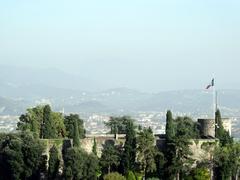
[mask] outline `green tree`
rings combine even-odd
[[[234,179],[239,176],[240,164],[240,145],[239,143],[235,143],[233,144],[229,144],[225,146],[221,146],[216,149],[214,156],[215,167],[216,173],[215,173],[217,177],[215,178],[226,180],[230,178],[231,177]]]
[[[110,173],[106,175],[105,175],[103,179],[106,180],[126,180],[126,178],[120,174],[116,172],[112,173]]]
[[[128,180],[136,180],[136,177],[132,171],[128,171],[126,178]]]
[[[56,137],[61,138],[67,137],[66,136],[67,134],[64,122],[64,118],[62,114],[63,113],[55,112],[51,112],[51,118],[53,125],[56,129]]]
[[[104,173],[109,173],[113,170],[111,169],[116,169],[120,162],[120,157],[118,149],[114,146],[114,143],[110,142],[106,142],[103,149],[101,158],[100,159],[100,164]]]
[[[48,173],[48,179],[55,179],[57,176],[60,162],[59,158],[58,151],[57,147],[54,145],[50,150],[49,164]]]
[[[214,157],[215,163],[217,167],[215,169],[215,173],[217,177],[217,179],[227,180],[228,179],[231,177],[231,171],[232,165],[230,163],[230,147],[228,146],[223,146],[225,147],[220,147],[216,149],[215,155]]]
[[[220,110],[218,109],[215,114],[216,131],[216,138],[218,138],[220,142],[221,145],[224,146],[229,145],[227,144],[232,144],[233,142],[233,140],[231,136],[230,138],[229,132],[226,131],[223,126]]]
[[[159,150],[158,150],[155,157],[156,166],[157,170],[156,174],[159,179],[164,179],[164,172],[165,158],[163,153]]]
[[[155,147],[154,144],[154,137],[151,129],[148,129],[144,128],[143,131],[139,132],[137,139],[137,160],[140,166],[140,170],[144,173],[145,177],[148,174],[152,173],[157,170],[156,169],[155,156],[157,152]]]
[[[24,170],[24,164],[22,150],[22,144],[21,139],[13,135],[8,135],[6,136],[1,138],[0,155],[0,177],[4,180],[13,179],[20,180],[21,178],[21,176]]]
[[[21,115],[19,119],[20,120],[17,125],[17,130],[24,131],[29,131],[33,133],[36,138],[61,138],[66,136],[66,131],[62,114],[60,113],[51,111],[51,109],[49,105],[45,105],[47,106],[37,106],[33,108],[29,108],[26,113]]]
[[[66,180],[70,179],[74,179],[79,180],[77,179],[92,180],[96,180],[97,178],[99,167],[99,165],[98,158],[93,154],[88,155],[87,153],[80,148],[75,147],[73,148],[68,148],[65,153],[63,158],[64,160],[64,175],[63,175]]]
[[[44,151],[44,147],[42,143],[32,135],[30,134],[25,133],[21,133],[20,137],[22,141],[22,151],[24,163],[24,168],[23,179],[31,177],[38,177],[40,162],[41,164],[41,157]]]
[[[125,119],[126,125],[126,139],[124,147],[124,150],[121,156],[121,162],[123,169],[123,173],[125,174],[130,170],[134,170],[136,155],[136,136],[135,127],[132,119],[128,118],[129,119]]]
[[[110,120],[104,124],[106,125],[106,126],[110,128],[110,133],[113,134],[118,134],[119,132],[120,126],[122,126],[120,119],[121,118],[115,117],[110,117]]]
[[[43,113],[43,128],[42,132],[43,131],[42,135],[44,139],[52,139],[57,137],[57,130],[55,125],[51,117],[52,117],[51,114],[52,110],[51,112],[51,107],[49,105],[45,105],[47,106],[44,106]]]
[[[97,145],[95,137],[94,136],[94,141],[92,149],[92,153],[97,156]]]
[[[99,167],[99,162],[97,156],[93,154],[89,154],[91,155],[88,155],[86,160],[84,164],[86,165],[84,166],[85,172],[85,179],[90,180],[96,180],[98,175]]]
[[[174,121],[175,132],[174,136],[170,138],[166,138],[166,146],[165,157],[167,161],[165,165],[165,178],[170,179],[178,178],[176,179],[182,178],[183,175],[190,172],[191,168],[190,168],[194,160],[190,158],[192,154],[190,147],[191,143],[190,139],[198,138],[199,134],[199,133],[196,129],[196,125],[191,118],[187,117],[177,117]]]
[[[36,136],[36,137],[40,137],[42,136],[41,125],[43,122],[43,106],[38,106],[36,107],[27,109],[27,110],[26,114],[22,114],[19,119],[19,121],[17,125],[17,130],[24,131],[29,131],[33,132]]]
[[[174,179],[175,172],[174,163],[174,159],[176,155],[176,153],[175,140],[174,142],[175,137],[176,123],[172,116],[172,112],[169,110],[168,109],[166,116],[166,149],[164,152],[166,158],[165,171],[165,178],[172,179]]]
[[[174,138],[175,134],[174,119],[173,121],[172,112],[169,110],[168,109],[166,116],[166,140],[169,141],[170,141]]]
[[[87,153],[83,151],[79,148],[73,147],[75,148],[68,148],[65,153],[64,156],[64,178],[67,180],[76,179],[82,179],[85,177],[84,174],[85,170],[84,168],[87,156]]]
[[[193,122],[190,118],[186,117],[178,117],[176,120],[176,134],[174,139],[174,143],[176,154],[173,160],[173,165],[172,167],[176,173],[176,175],[177,179],[181,178],[185,173],[189,173],[190,172],[193,161],[193,160],[191,157],[192,153],[190,147],[191,144],[190,139],[192,139],[194,132],[193,133],[194,126]]]
[[[206,168],[196,168],[192,171],[191,175],[193,180],[209,180],[211,179],[209,170]]]
[[[111,117],[109,121],[104,124],[109,128],[110,128],[110,133],[113,134],[126,134],[126,127],[129,120],[130,119],[132,119],[128,116],[125,116],[121,117]]]
[[[240,143],[238,142],[236,142],[231,145],[230,158],[231,163],[230,163],[232,166],[232,179],[238,179],[240,171]]]
[[[73,145],[75,147],[79,147],[80,145],[80,141],[78,128],[78,124],[76,120],[75,121],[74,126],[74,130]]]
[[[39,175],[40,158],[43,153],[43,147],[41,143],[30,134],[26,132],[22,133],[24,134],[6,135],[1,137],[0,143],[0,175],[1,179],[5,180],[12,179],[33,179],[38,177]]]
[[[211,178],[210,172],[208,168],[204,167],[196,167],[194,168],[193,168],[191,172],[189,173],[191,174],[185,174],[183,178],[185,180],[210,180]]]
[[[81,119],[80,118],[78,114],[71,114],[69,115],[64,117],[64,122],[66,129],[67,133],[67,137],[71,139],[73,139],[74,135],[74,124],[76,120],[78,124],[79,137],[81,138],[84,138],[85,136],[85,130],[83,124],[83,120]]]

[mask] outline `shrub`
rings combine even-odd
[[[110,173],[106,175],[105,175],[103,179],[106,180],[126,180],[126,178],[120,174],[116,172],[112,173]]]

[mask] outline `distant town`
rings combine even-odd
[[[165,111],[163,112],[139,112],[132,114],[130,114],[133,119],[134,119],[136,124],[141,126],[144,127],[151,127],[154,133],[157,134],[164,134],[165,132],[166,117],[166,113]],[[109,129],[105,126],[105,122],[108,122],[113,114],[105,113],[79,113],[80,117],[82,118],[84,122],[84,126],[87,132],[87,134],[91,134],[94,135],[108,133]],[[0,115],[0,132],[12,132],[16,130],[17,124],[19,120],[19,116],[6,115],[2,115],[1,117]],[[231,118],[231,115],[230,118],[232,126],[232,136],[235,138],[240,138],[240,118],[237,117]],[[203,118],[207,118],[207,115],[203,116],[198,115],[198,116],[194,115],[190,113],[175,112],[176,117],[177,116],[187,116],[192,117],[196,121],[199,117]],[[71,113],[67,113],[65,114],[69,114]]]

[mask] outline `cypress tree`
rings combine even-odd
[[[46,139],[56,138],[56,129],[52,121],[51,116],[51,107],[48,105],[46,105],[43,110],[43,138]]]
[[[167,161],[165,165],[165,178],[171,179],[175,179],[174,178],[175,171],[173,167],[175,163],[174,164],[174,159],[176,155],[176,149],[174,139],[175,141],[175,128],[174,121],[172,116],[172,112],[169,110],[168,109],[166,116],[166,149],[164,153],[164,155]]]
[[[58,155],[58,150],[55,145],[50,149],[49,167],[48,172],[48,179],[55,179],[57,175],[60,161]]]
[[[75,147],[79,147],[80,145],[80,140],[79,135],[78,124],[76,120],[75,119],[74,126],[74,130],[73,145]]]
[[[136,153],[136,134],[134,124],[132,119],[126,119],[126,141],[124,146],[124,150],[122,156],[122,160],[121,164],[123,173],[126,174],[129,170],[133,170],[135,165]]]
[[[166,116],[166,140],[168,141],[173,139],[175,135],[174,124],[172,114],[173,113],[169,110],[168,109]]]
[[[93,154],[97,156],[97,145],[95,137],[94,138],[94,143],[92,149]]]
[[[215,134],[216,138],[218,138],[220,142],[221,145],[224,146],[228,144],[232,144],[233,143],[233,139],[230,137],[229,132],[226,131],[223,126],[220,110],[218,108],[215,114],[215,125],[216,123]]]
[[[216,138],[220,138],[219,139],[223,136],[224,132],[224,130],[222,122],[221,114],[219,109],[218,108],[215,114],[215,121],[216,127],[215,132],[216,130]]]

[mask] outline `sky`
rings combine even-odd
[[[152,92],[183,89],[202,89],[210,82],[213,75],[216,79],[216,86],[223,89],[240,89],[240,38],[240,1],[236,0],[125,0],[118,1],[108,0],[89,0],[85,1],[79,0],[14,0],[8,1],[0,0],[0,64],[33,68],[54,68],[84,77],[116,87],[125,87]]]

